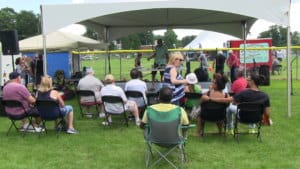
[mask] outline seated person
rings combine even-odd
[[[43,76],[45,77],[42,77],[41,82],[38,89],[37,94],[37,99],[43,99],[47,100],[47,99],[56,101],[59,103],[61,111],[65,117],[66,116],[67,116],[68,124],[68,128],[66,132],[69,134],[76,134],[79,132],[74,128],[73,123],[73,107],[69,105],[65,105],[65,104],[61,96],[58,91],[54,90],[53,89],[52,85],[52,81],[51,77],[47,76]],[[54,126],[57,127],[57,126],[58,125]]]
[[[255,73],[251,73],[247,78],[248,85],[248,89],[244,90],[238,94],[233,96],[233,102],[235,102],[237,104],[244,102],[259,102],[263,103],[264,107],[263,121],[261,122],[265,125],[271,125],[272,123],[271,119],[269,118],[270,114],[270,100],[269,95],[259,90],[259,85],[262,84],[265,79],[263,76],[260,76]],[[255,133],[255,125],[253,124],[251,128],[250,126],[249,132],[251,133]]]
[[[237,94],[239,93],[247,88],[247,82],[245,78],[244,77],[244,69],[239,68],[236,74],[237,79],[232,83],[231,88],[229,93],[233,94]],[[227,121],[227,130],[228,134],[233,134],[233,115],[236,114],[237,110],[237,106],[234,104],[232,103],[228,106],[227,111],[227,115],[226,113]]]
[[[40,121],[38,110],[34,107],[32,106],[36,101],[36,100],[31,94],[25,86],[21,84],[22,79],[20,73],[16,72],[11,72],[9,75],[9,79],[10,79],[5,85],[3,88],[2,96],[2,100],[15,100],[20,101],[25,109],[29,115],[30,116],[35,117],[35,119],[34,128],[36,132],[41,132],[42,128],[39,127]],[[18,113],[23,111],[23,109],[15,108],[5,108],[6,112],[14,116],[20,116],[22,115]],[[22,129],[33,129],[32,126],[28,126],[28,124],[25,119],[22,119]]]
[[[201,87],[198,83],[198,80],[195,73],[190,73],[186,76],[187,84],[184,89],[184,92],[187,93],[187,92],[190,93],[202,93],[201,91]],[[191,110],[194,106],[196,106],[200,105],[200,98],[196,100],[186,100],[186,104],[185,102],[186,108],[187,110]]]
[[[140,125],[140,121],[138,109],[136,102],[129,100],[127,100],[127,98],[122,88],[118,86],[115,85],[114,75],[109,74],[105,76],[105,81],[106,85],[102,88],[101,92],[101,96],[117,96],[121,97],[125,105],[125,110],[132,112],[135,118],[136,125],[138,126]],[[112,112],[121,113],[123,113],[119,111],[123,109],[118,105],[108,104],[110,105],[106,105],[106,109],[107,109]],[[108,117],[108,122],[105,121],[101,124],[106,125],[110,125],[108,124],[112,122],[111,116]]]
[[[224,87],[225,89],[226,84],[228,81],[227,77],[225,75],[221,75],[219,76],[215,76],[210,87],[210,89],[206,94],[202,95],[201,100],[201,102],[206,102],[211,100],[212,102],[212,98],[228,98],[229,96],[228,94],[223,92]],[[197,133],[199,137],[201,137],[203,132],[202,125],[203,122],[200,116],[199,115],[198,122],[198,128]],[[222,123],[217,123],[217,126],[219,130],[219,133],[222,133],[222,128],[224,127]],[[225,103],[228,102],[226,99]]]
[[[184,109],[176,105],[172,104],[171,105],[172,93],[173,93],[171,89],[167,87],[162,87],[164,88],[160,89],[159,96],[159,101],[160,103],[152,105],[150,107],[157,111],[165,112],[166,113],[170,113],[177,108],[180,108],[181,112],[181,125],[189,125],[189,121],[186,113]],[[140,127],[143,128],[145,127],[145,123],[146,125],[148,120],[147,117],[147,111],[144,112],[144,113]],[[185,131],[183,131],[182,135],[185,136]]]
[[[216,102],[232,102],[238,105],[239,103],[248,102],[260,102],[264,104],[263,123],[263,124],[267,125],[271,125],[272,123],[271,119],[269,118],[270,114],[270,100],[268,94],[265,93],[259,90],[258,86],[263,83],[264,79],[264,77],[259,75],[254,72],[252,72],[249,76],[248,74],[247,80],[248,88],[233,96],[234,97],[224,98],[214,98],[210,97],[210,99]],[[256,132],[255,127],[257,127],[253,124],[249,129],[249,133],[254,133]]]
[[[127,91],[138,91],[142,93],[143,94],[144,100],[143,99],[143,98],[128,98],[128,100],[132,100],[135,101],[138,107],[142,107],[145,106],[145,105],[144,101],[145,99],[147,105],[147,99],[146,95],[147,87],[146,83],[144,81],[140,80],[140,76],[141,74],[139,70],[135,68],[130,71],[130,75],[132,79],[125,84],[125,86],[124,90]]]
[[[103,86],[104,87],[103,83],[98,79],[94,76],[95,73],[93,69],[91,68],[86,68],[86,75],[82,78],[79,81],[77,88],[79,90],[89,90],[94,92],[96,97],[97,103],[101,104],[101,100],[100,91]],[[89,96],[87,97],[81,97],[81,99],[80,101],[84,103],[93,103],[94,101],[94,97],[89,97]],[[103,117],[105,116],[104,113],[100,113],[99,117]],[[86,106],[88,113],[90,108],[89,106],[88,106]]]

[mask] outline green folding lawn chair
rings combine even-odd
[[[180,167],[178,168],[182,168],[185,161],[185,151],[184,153],[185,138],[181,134],[182,127],[180,123],[181,116],[181,112],[180,107],[178,107],[168,112],[161,112],[157,111],[150,107],[147,107],[147,115],[148,121],[147,126],[145,130],[146,150],[146,167],[154,166],[159,163],[162,159],[169,163],[173,167],[177,169],[178,167],[174,164],[179,162],[173,159],[174,163],[166,157],[171,154],[171,152],[175,151],[179,151],[179,157]]]

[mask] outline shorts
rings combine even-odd
[[[164,64],[160,64],[154,63],[153,69],[158,69],[156,68],[163,69],[164,69],[166,65]],[[151,73],[154,77],[156,75],[157,71],[152,71],[153,72]],[[160,71],[160,75],[163,76],[164,72],[165,71]]]
[[[131,112],[134,112],[135,111],[136,103],[135,101],[130,100],[129,99],[125,105],[125,109],[127,112],[127,110]]]
[[[40,115],[36,107],[32,107],[28,110],[27,111],[28,115],[32,117],[39,117]]]
[[[73,111],[73,107],[69,105],[65,105],[64,107],[60,108],[60,110],[63,116],[65,116],[69,114],[69,113]]]
[[[40,115],[36,107],[31,107],[26,111],[27,115],[25,113],[19,114],[8,113],[7,116],[13,119],[22,119],[28,116],[29,117],[40,117]]]

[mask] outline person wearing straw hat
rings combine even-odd
[[[187,84],[185,87],[184,92],[186,93],[190,92],[188,93],[201,93],[202,91],[201,92],[201,87],[198,83],[198,81],[197,77],[195,73],[190,73],[186,76]],[[200,103],[200,98],[196,100],[193,99],[193,100],[190,99],[186,100],[186,104],[185,104],[187,109],[191,111],[194,106],[198,106]]]

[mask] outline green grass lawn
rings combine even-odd
[[[58,168],[65,169],[92,169],[96,168],[107,169],[136,169],[145,168],[145,146],[142,130],[136,127],[133,121],[131,121],[129,127],[118,125],[110,127],[105,127],[101,125],[102,119],[91,119],[81,118],[76,99],[66,102],[74,106],[75,118],[75,127],[81,132],[77,135],[69,135],[62,132],[58,139],[53,131],[39,138],[37,133],[30,133],[23,137],[13,129],[9,136],[5,135],[11,121],[4,117],[0,117],[0,169],[25,169],[33,168],[54,169]],[[194,169],[300,169],[300,146],[298,145],[300,132],[299,124],[300,118],[300,105],[298,100],[300,99],[300,81],[293,80],[294,94],[292,97],[292,118],[287,118],[286,80],[274,80],[272,75],[271,86],[265,86],[260,88],[271,96],[271,117],[274,123],[272,126],[266,126],[262,127],[262,143],[258,142],[255,136],[251,135],[241,135],[239,144],[234,140],[232,136],[223,137],[215,135],[210,135],[200,139],[195,136],[196,130],[195,127],[189,131],[189,138],[185,147],[187,158],[185,168]],[[85,64],[93,67],[97,72],[97,77],[102,77],[101,65],[91,64],[87,62]],[[215,124],[206,123],[206,131],[217,131]],[[157,168],[163,169],[171,168],[167,163],[163,162]],[[129,60],[127,65],[133,65],[133,61]],[[53,124],[49,122],[48,127],[52,128]],[[118,69],[115,65],[113,69]]]

